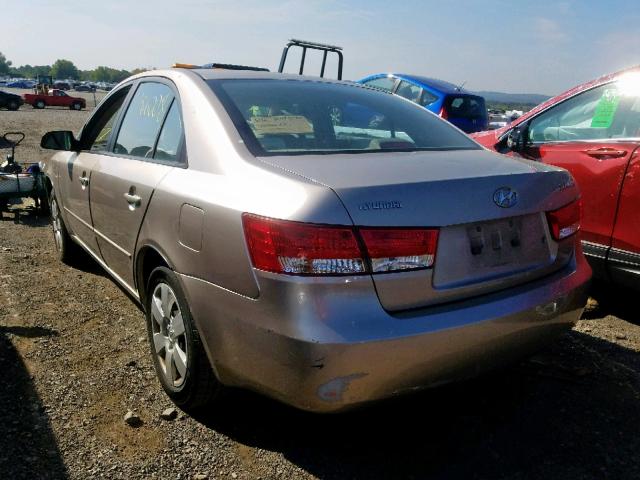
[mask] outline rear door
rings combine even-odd
[[[61,201],[65,219],[74,235],[98,256],[100,254],[94,235],[89,200],[91,176],[95,166],[101,156],[107,151],[111,133],[125,99],[131,86],[125,86],[105,101],[91,119],[83,131],[80,141],[83,149],[80,153],[70,152],[66,165],[61,165],[60,174],[58,180],[59,200]]]
[[[139,84],[123,117],[110,154],[100,158],[95,166],[91,190],[91,212],[97,240],[103,259],[110,269],[129,286],[134,287],[132,261],[139,230],[145,213],[157,185],[172,168],[184,165],[183,132],[179,101],[173,85],[162,80],[144,80]]]
[[[570,170],[582,192],[583,210],[582,240],[588,242],[587,253],[602,255],[610,245],[622,183],[632,152],[638,147],[638,140],[633,138],[634,132],[629,132],[633,127],[627,120],[627,113],[630,107],[628,99],[619,92],[616,84],[612,83],[599,86],[568,99],[533,118],[528,125],[528,137],[530,144],[525,152],[528,157]]]

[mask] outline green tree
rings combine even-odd
[[[9,74],[17,77],[28,78],[36,78],[37,75],[50,75],[51,65],[32,66],[28,64],[17,67],[11,67]]]
[[[98,82],[118,82],[126,78],[132,74],[128,70],[119,70],[112,68],[104,66],[100,66],[91,72],[91,80]]]
[[[0,52],[0,75],[7,75],[9,72],[12,62],[6,59],[5,55]]]
[[[78,69],[71,61],[63,59],[59,59],[51,66],[51,74],[54,78],[61,79],[78,79],[80,74]]]

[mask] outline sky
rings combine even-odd
[[[467,89],[554,95],[597,76],[640,63],[640,0],[581,0],[559,1],[541,0],[521,2],[511,0],[459,1],[295,0],[110,0],[103,2],[68,0],[61,2],[37,0],[0,0],[4,20],[0,32],[0,51],[16,65],[52,64],[58,58],[70,59],[81,69],[91,69],[101,65],[127,69],[142,67],[164,68],[176,62],[197,63],[221,62],[277,68],[282,49],[288,38],[299,38],[343,46],[345,56],[344,79],[357,79],[369,74],[390,71],[419,74],[464,84]]]

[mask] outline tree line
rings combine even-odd
[[[92,70],[79,70],[72,61],[64,59],[58,59],[51,65],[35,65],[33,66],[28,64],[16,67],[0,51],[0,76],[8,76],[26,78],[35,78],[39,75],[50,75],[55,79],[70,79],[84,81],[105,82],[116,83],[134,74],[144,71],[146,69],[138,68],[131,71],[121,69],[117,69],[105,66],[99,66]]]

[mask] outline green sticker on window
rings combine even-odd
[[[599,101],[590,125],[593,128],[609,128],[613,122],[613,120],[617,110],[620,98],[617,89],[608,89],[604,91],[602,96]]]

